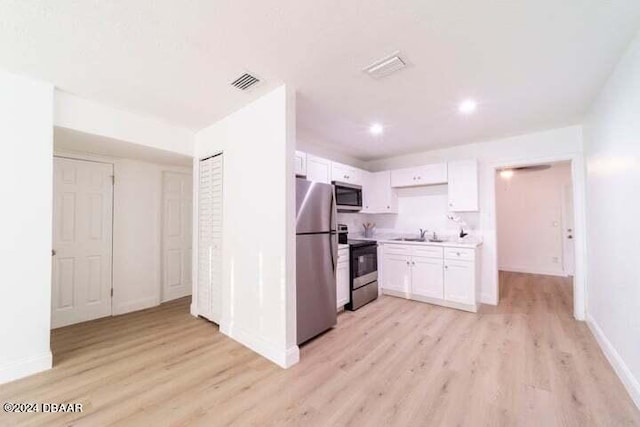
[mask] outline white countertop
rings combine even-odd
[[[482,241],[478,239],[474,238],[465,239],[463,240],[452,240],[440,242],[436,242],[424,241],[425,242],[391,240],[387,239],[377,240],[378,243],[389,244],[416,245],[429,246],[451,247],[466,248],[474,248],[478,247],[482,245]]]
[[[349,249],[349,245],[347,244],[338,244],[338,248],[339,250],[342,249]]]
[[[482,241],[479,237],[473,236],[468,236],[461,240],[456,238],[445,238],[443,242],[415,241],[402,241],[394,240],[403,237],[408,237],[404,236],[400,233],[395,234],[393,233],[381,233],[379,234],[374,234],[374,237],[366,238],[361,234],[349,235],[349,239],[375,241],[379,243],[386,244],[418,245],[429,246],[449,247],[470,248],[475,248],[482,245]]]

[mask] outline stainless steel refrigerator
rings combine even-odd
[[[336,305],[336,269],[338,245],[336,227],[336,207],[334,191],[332,185],[308,181],[304,179],[296,179],[296,218],[297,294],[297,343],[300,344],[335,326],[337,322]]]

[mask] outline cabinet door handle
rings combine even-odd
[[[443,267],[446,269],[448,269],[448,266],[446,265]]]
[[[412,261],[412,265],[415,265],[415,263],[416,262]]]
[[[407,263],[405,264],[410,265],[410,262],[408,261],[405,262]]]
[[[459,256],[460,256],[460,252],[456,252],[456,255]]]

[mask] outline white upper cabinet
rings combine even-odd
[[[307,180],[312,181],[330,184],[331,182],[331,161],[308,154],[307,153],[306,164],[306,176]]]
[[[340,182],[353,184],[358,185],[363,185],[364,177],[364,171],[350,166],[334,162],[332,162],[331,167],[331,180]]]
[[[296,176],[303,176],[303,177],[307,175],[307,154],[300,151],[295,151],[295,163],[294,168]]]
[[[391,187],[407,187],[428,185],[441,184],[447,183],[447,163],[437,163],[413,168],[399,169],[391,171]]]
[[[476,160],[467,160],[425,165],[419,167],[377,172],[373,173],[347,165],[335,162],[298,151],[295,152],[295,170],[296,176],[305,176],[308,180],[323,183],[330,183],[334,181],[363,186],[363,208],[361,212],[374,214],[387,213],[398,213],[398,201],[395,188],[443,184],[448,184],[448,210],[454,212],[474,212],[479,210],[478,185],[478,165]]]
[[[448,162],[448,206],[450,211],[463,212],[479,211],[478,196],[478,166],[476,160],[465,160],[465,161]]]
[[[391,171],[382,171],[384,172],[367,173],[367,178],[364,182],[363,187],[363,213],[397,213],[398,209],[398,204],[396,192],[391,186]]]

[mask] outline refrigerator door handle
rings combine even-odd
[[[337,238],[337,218],[335,194],[335,188],[332,194],[332,198],[330,206],[330,227],[331,229],[329,234],[330,242],[331,261],[334,274],[334,276],[336,272],[337,250],[337,245],[335,241]]]

